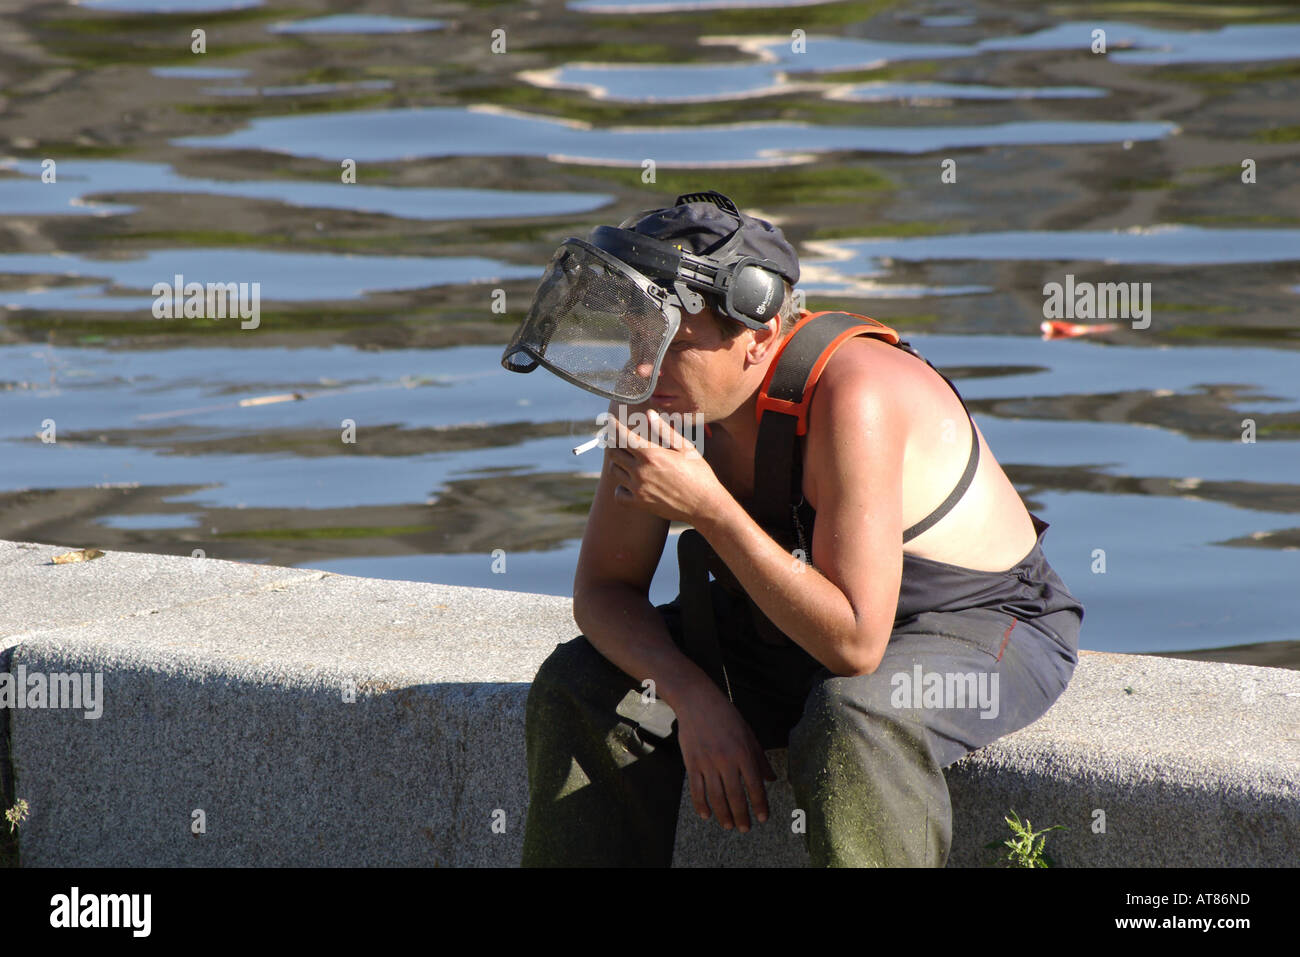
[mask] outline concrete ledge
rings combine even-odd
[[[220,866],[239,865],[514,866],[518,862],[527,797],[522,718],[529,681],[554,646],[578,635],[567,598],[383,580],[215,560],[114,552],[85,564],[53,565],[61,546],[0,541],[0,657],[0,664],[16,674],[103,672],[103,716],[92,720],[71,709],[0,708],[0,775],[31,808],[20,834],[23,866]],[[1084,654],[1070,688],[1044,718],[948,769],[954,807],[953,866],[986,864],[985,844],[1009,836],[1002,818],[1011,807],[1036,826],[1067,824],[1048,838],[1048,851],[1064,866],[1283,866],[1300,859],[1300,672],[1129,655]],[[802,866],[807,860],[801,838],[787,827],[794,801],[784,775],[784,752],[773,752],[772,821],[745,836],[695,817],[684,789],[675,861],[679,865]],[[356,685],[355,703],[342,700],[348,683]],[[1105,816],[1105,833],[1093,831],[1099,809]],[[191,833],[198,810],[207,831]]]

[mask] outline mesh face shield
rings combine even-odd
[[[680,312],[665,289],[607,252],[581,239],[569,238],[556,250],[543,276],[527,316],[503,354],[502,365],[510,371],[529,372],[539,364],[572,383],[597,394],[634,405],[652,396],[662,360],[680,325]]]
[[[682,311],[696,316],[709,304],[719,313],[753,329],[765,329],[781,308],[783,289],[779,263],[734,252],[743,239],[738,228],[713,254],[694,254],[675,244],[620,227],[598,226],[592,232],[590,241],[567,238],[555,252],[539,284],[527,316],[502,355],[502,366],[509,371],[528,373],[540,365],[585,390],[632,405],[652,396],[663,358],[679,328]]]

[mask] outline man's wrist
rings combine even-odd
[[[692,524],[706,539],[711,539],[712,535],[727,525],[734,517],[733,510],[739,508],[739,504],[729,492],[719,484],[715,493],[699,512]]]
[[[694,706],[714,693],[721,695],[721,691],[705,673],[697,668],[684,672],[672,683],[671,687],[660,689],[660,696],[679,717],[684,714],[690,714]]]

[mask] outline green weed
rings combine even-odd
[[[28,815],[29,807],[28,802],[24,799],[19,799],[14,807],[4,812],[4,816],[10,823],[10,832],[12,833],[20,822],[26,819]]]
[[[997,849],[1004,847],[1008,849],[1003,866],[1009,867],[1042,868],[1056,866],[1055,862],[1045,851],[1045,834],[1049,831],[1057,829],[1068,829],[1061,825],[1055,825],[1036,832],[1032,830],[1032,826],[1028,819],[1022,823],[1013,808],[1009,816],[1004,819],[1011,829],[1014,837],[1001,843],[995,842],[986,845],[986,849]]]

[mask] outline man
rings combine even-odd
[[[776,780],[764,750],[788,745],[790,782],[806,821],[806,844],[814,865],[944,865],[951,842],[951,812],[942,767],[1043,715],[1073,674],[1083,610],[1041,554],[1046,523],[1028,513],[951,385],[891,330],[862,316],[804,313],[791,303],[799,260],[780,230],[711,192],[688,195],[558,250],[528,317],[502,361],[523,353],[583,387],[610,397],[615,442],[607,448],[574,579],[574,617],[584,634],[556,648],[534,680],[526,710],[530,799],[522,864],[670,864],[684,778],[697,814],[743,832],[769,817],[764,780]],[[692,526],[679,538],[682,594],[656,609],[646,596],[672,521]],[[710,428],[702,454],[656,413],[699,413]],[[655,442],[620,424],[638,410],[660,425]]]

